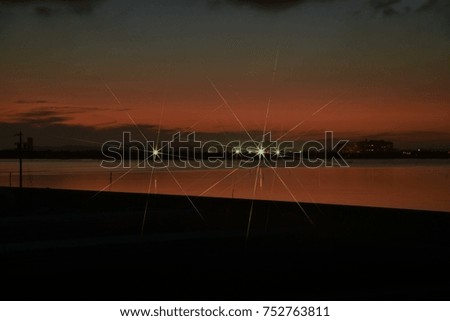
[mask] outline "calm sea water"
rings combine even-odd
[[[110,170],[101,168],[99,160],[27,160],[23,162],[24,174],[23,184],[27,187],[33,187],[126,192],[199,195],[224,197],[266,199],[321,203],[374,206],[445,211],[450,212],[450,160],[354,160],[349,163],[350,168],[325,168],[311,169],[305,168],[285,169],[279,168],[274,170],[270,168],[252,169],[218,169],[214,170],[196,169],[160,169],[156,170],[133,168],[129,171],[122,168]],[[0,160],[0,186],[19,186],[18,162],[14,160]]]

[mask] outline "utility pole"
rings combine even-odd
[[[19,143],[17,143],[18,147],[19,157],[19,186],[22,191],[23,174],[22,167],[22,156],[23,158],[22,151],[22,145],[23,147],[22,138],[23,134],[21,130],[19,133],[14,136],[19,136]]]

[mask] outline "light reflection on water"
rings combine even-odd
[[[262,175],[258,178],[254,192],[256,169],[238,169],[233,174],[227,175],[234,169],[183,169],[171,168],[172,173],[183,189],[179,187],[170,173],[164,169],[155,170],[151,186],[151,193],[200,195],[222,197],[268,199],[292,201],[294,199],[279,179],[281,178],[298,201],[306,202],[357,205],[436,210],[450,212],[450,160],[355,160],[350,162],[350,168],[321,168],[317,169],[299,168],[289,169],[277,168],[278,177],[271,168],[261,168]],[[126,175],[119,179],[127,170],[122,168],[109,170],[101,168],[99,160],[25,160],[24,165],[24,178],[23,183],[25,187],[37,187],[88,190],[96,190],[147,193],[151,174],[151,168],[142,169],[134,168]],[[16,160],[0,160],[0,186],[18,186],[18,165]],[[109,186],[111,176],[114,184]]]

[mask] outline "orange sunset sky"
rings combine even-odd
[[[288,137],[295,139],[314,137],[326,130],[333,130],[336,136],[352,140],[371,138],[392,140],[400,147],[450,149],[450,7],[447,1],[414,0],[386,1],[312,1],[226,0],[120,1],[109,0],[0,1],[0,148],[12,148],[14,140],[13,135],[19,130],[34,138],[38,146],[78,145],[83,141],[100,142],[118,137],[123,130],[134,128],[130,116],[151,139],[160,125],[164,134],[190,129],[224,140],[230,135],[244,135],[236,116],[250,132],[263,131],[269,101],[267,129],[280,134],[303,122]],[[225,102],[215,90],[213,84],[217,87]]]

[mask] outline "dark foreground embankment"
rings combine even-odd
[[[183,196],[149,195],[144,231],[141,235],[143,217],[148,195],[117,193],[103,193],[38,189],[12,190],[0,187],[0,260],[2,276],[1,299],[35,299],[198,300],[215,299],[238,300],[245,299],[258,300],[411,299],[450,299],[450,213],[446,213],[349,206],[302,204],[304,210],[315,224],[310,223],[296,203],[264,201],[254,201],[249,237],[246,241],[247,225],[252,204],[250,200],[207,198],[190,198],[196,208]]]

